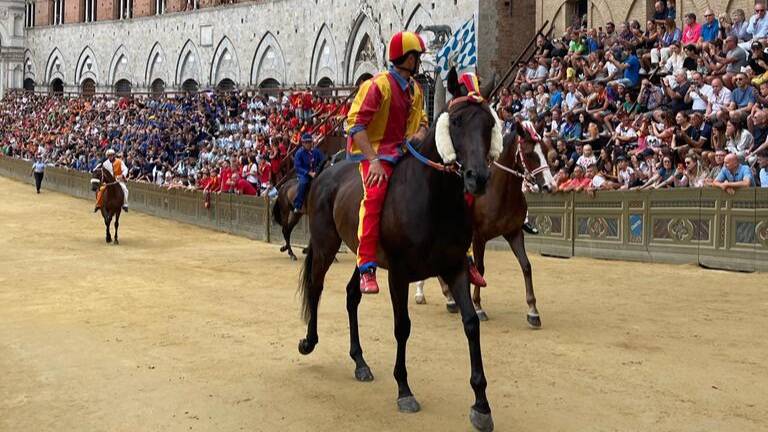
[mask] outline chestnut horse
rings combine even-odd
[[[119,242],[118,235],[119,221],[124,201],[124,196],[122,188],[111,173],[99,164],[93,171],[91,181],[92,191],[97,192],[102,185],[106,186],[102,196],[102,204],[100,209],[106,228],[106,243],[112,243],[112,238],[110,231],[110,227],[113,217],[115,221],[114,244],[118,246]]]
[[[465,191],[477,196],[485,192],[489,174],[488,161],[499,154],[502,145],[500,122],[484,100],[469,97],[459,84],[456,72],[452,69],[448,78],[448,91],[456,97],[421,144],[415,144],[394,168],[381,217],[381,233],[377,262],[388,271],[389,290],[394,312],[394,328],[397,350],[394,374],[398,387],[398,407],[401,412],[416,412],[421,409],[408,384],[406,365],[406,347],[411,325],[408,310],[408,283],[439,275],[447,282],[460,309],[465,333],[469,343],[471,374],[470,382],[476,398],[469,415],[472,425],[483,432],[493,430],[491,411],[487,398],[480,340],[480,323],[470,297],[466,253],[472,238],[472,216],[465,200]],[[352,251],[358,248],[357,227],[363,188],[357,164],[347,160],[326,170],[314,180],[307,206],[311,239],[304,265],[299,289],[302,297],[304,318],[308,323],[306,338],[299,342],[299,353],[306,355],[314,350],[318,342],[318,306],[323,289],[325,277],[343,240]],[[350,330],[350,355],[355,363],[355,378],[360,381],[371,381],[373,375],[363,356],[359,338],[357,309],[361,298],[358,271],[355,267],[347,286],[347,307]],[[450,170],[434,161],[451,162],[455,155],[455,163]]]
[[[475,200],[473,208],[473,250],[475,261],[481,274],[485,273],[484,257],[486,242],[502,235],[510,246],[515,255],[523,273],[528,309],[526,320],[532,328],[541,328],[541,320],[536,304],[532,278],[532,268],[526,253],[522,228],[527,212],[527,203],[522,190],[523,182],[528,181],[538,189],[548,191],[555,187],[539,138],[531,128],[520,125],[504,137],[504,151],[491,168],[491,176],[487,193]],[[473,303],[481,320],[487,320],[487,314],[483,309],[481,303],[480,287],[474,286]],[[447,300],[447,309],[453,313],[458,312],[455,303],[444,285],[443,292]],[[420,304],[425,302],[423,291],[423,281],[416,286],[416,302]]]

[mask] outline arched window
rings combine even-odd
[[[82,81],[81,88],[81,92],[82,96],[88,98],[92,97],[95,93],[96,85],[93,79],[88,78]]]
[[[51,93],[55,96],[62,96],[63,94],[63,90],[64,86],[62,80],[58,78],[57,78],[50,82],[50,89]]]
[[[324,98],[332,96],[332,91],[329,89],[334,86],[333,82],[329,77],[324,77],[318,81],[317,86],[319,88],[317,92],[319,96]]]
[[[36,3],[32,0],[27,0],[25,3],[25,28],[31,28],[35,26]]]
[[[233,91],[236,87],[236,86],[235,82],[228,78],[225,78],[219,82],[216,88],[218,92],[228,92]]]
[[[199,88],[199,84],[193,79],[188,79],[182,83],[182,90],[186,93],[197,93]]]
[[[96,22],[97,0],[81,0],[81,12],[81,20],[87,23]]]
[[[34,80],[30,78],[28,78],[24,80],[23,85],[24,90],[28,92],[34,92],[35,88],[35,84],[36,85]]]
[[[163,95],[165,91],[165,82],[161,79],[157,79],[152,82],[151,87],[151,92],[154,97],[159,97]]]
[[[115,92],[118,97],[131,96],[131,89],[132,85],[131,82],[125,79],[121,79],[115,83]]]
[[[50,25],[60,25],[64,23],[65,0],[54,0],[49,4]]]

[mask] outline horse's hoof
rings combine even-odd
[[[409,396],[398,399],[397,402],[398,406],[398,410],[403,413],[414,413],[419,412],[421,408],[420,405],[414,396]]]
[[[448,312],[454,314],[459,312],[459,310],[458,305],[454,302],[448,302],[450,303],[446,303],[446,308]]]
[[[355,369],[355,377],[358,381],[363,382],[370,382],[374,380],[374,377],[369,367],[367,366],[363,366]]]
[[[119,241],[116,239],[115,239],[113,244],[115,245],[119,245]]]
[[[488,321],[489,318],[487,314],[484,310],[480,309],[479,309],[475,311],[477,315],[479,320],[482,321]]]
[[[299,352],[303,355],[307,355],[313,352],[314,349],[316,344],[310,343],[307,339],[303,339],[298,343],[298,348]]]
[[[479,431],[484,432],[490,432],[494,430],[494,425],[491,413],[485,414],[481,413],[472,408],[470,411],[470,420],[474,428]]]
[[[529,326],[533,329],[540,329],[542,325],[541,322],[540,316],[537,314],[532,314],[528,313],[526,319],[527,317],[527,322]]]
[[[415,303],[418,304],[422,304],[422,305],[427,303],[424,295],[416,295],[415,298]]]
[[[112,239],[111,238],[107,238],[106,241],[107,245],[108,244],[112,243]]]
[[[293,261],[297,261],[297,257],[293,254],[291,254],[289,255],[291,260]]]
[[[288,247],[289,246],[285,245],[280,248],[280,252],[285,252],[287,249],[288,251]]]

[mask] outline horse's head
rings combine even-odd
[[[526,121],[516,123],[515,134],[509,135],[511,139],[516,139],[518,143],[518,157],[521,167],[526,175],[532,177],[538,190],[548,191],[554,191],[556,187],[556,183],[551,173],[545,154],[545,150],[542,149],[542,141],[531,122]]]
[[[490,173],[488,160],[495,160],[501,152],[502,140],[501,123],[489,105],[486,99],[494,84],[481,89],[475,75],[463,74],[460,81],[454,68],[448,74],[447,90],[453,95],[447,113],[442,114],[437,121],[435,138],[438,152],[445,163],[458,163],[466,191],[474,195],[482,195],[485,191]]]
[[[98,164],[91,173],[92,176],[90,180],[91,186],[91,190],[94,192],[98,191],[101,185],[106,184],[112,183],[115,181],[113,176],[108,170],[104,169],[102,164]]]

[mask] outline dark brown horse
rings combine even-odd
[[[536,304],[532,278],[532,268],[525,249],[522,227],[527,215],[527,203],[522,190],[524,180],[534,183],[539,190],[551,190],[555,185],[538,138],[532,135],[526,127],[518,127],[504,137],[504,150],[499,159],[491,166],[491,176],[486,194],[476,199],[473,208],[473,253],[479,272],[484,273],[484,255],[487,242],[502,235],[510,246],[515,255],[523,273],[526,292],[526,301],[529,308],[526,319],[531,328],[541,328],[541,320]],[[481,302],[481,287],[474,286],[473,303],[481,320],[487,320],[487,313],[483,310]],[[443,285],[443,292],[447,300],[447,307],[450,312],[458,312],[450,292]],[[423,284],[418,284],[417,289],[417,303],[424,303]]]
[[[472,239],[472,216],[465,200],[464,191],[480,196],[485,192],[489,173],[488,164],[494,133],[498,132],[498,146],[501,146],[500,128],[486,102],[476,103],[464,97],[452,103],[438,135],[433,126],[424,142],[416,146],[419,153],[431,161],[439,161],[445,142],[454,149],[459,174],[439,170],[417,159],[410,151],[394,169],[381,217],[381,237],[377,260],[380,266],[388,269],[389,288],[394,314],[394,330],[397,346],[394,374],[398,387],[398,407],[401,412],[415,412],[421,409],[408,384],[406,365],[406,346],[411,326],[408,310],[408,283],[439,275],[448,283],[459,307],[470,350],[471,370],[470,382],[475,394],[475,402],[470,411],[471,424],[480,431],[493,430],[491,411],[486,395],[487,384],[483,368],[480,340],[480,325],[470,297],[466,252]],[[318,342],[318,306],[323,289],[325,276],[342,241],[353,251],[358,247],[357,230],[360,204],[363,192],[358,165],[345,161],[326,170],[315,179],[309,195],[308,208],[311,241],[305,261],[300,284],[304,316],[308,323],[307,336],[299,342],[299,353],[306,355],[314,350]],[[357,310],[361,297],[358,271],[355,267],[347,286],[347,307],[350,329],[350,355],[355,363],[355,377],[361,381],[369,381],[374,378],[364,358],[359,339]],[[454,95],[463,95],[455,71],[450,71],[447,89]]]
[[[291,244],[291,233],[302,217],[302,214],[293,211],[293,203],[296,197],[298,186],[298,179],[292,178],[280,186],[277,197],[272,208],[272,214],[274,222],[281,226],[285,243],[280,249],[281,252],[287,252],[292,261],[298,260],[292,249]]]
[[[272,214],[274,222],[281,226],[285,243],[280,249],[281,252],[287,252],[292,261],[298,260],[291,247],[291,236],[292,232],[301,219],[304,213],[299,213],[293,212],[293,205],[298,189],[298,180],[294,177],[279,186],[278,193],[272,208]],[[336,153],[330,160],[326,159],[319,168],[318,173],[322,171],[326,164],[334,165],[338,160],[343,160],[346,152],[342,151]],[[306,248],[302,251],[306,254]],[[306,209],[306,199],[304,208]]]
[[[115,221],[114,244],[119,245],[118,231],[119,227],[119,221],[124,201],[123,189],[110,172],[99,165],[92,173],[91,185],[94,192],[98,190],[103,184],[105,187],[102,197],[102,204],[100,209],[106,228],[106,243],[112,243],[112,238],[110,231],[110,227],[113,217]]]

